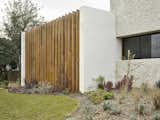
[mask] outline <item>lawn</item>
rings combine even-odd
[[[12,94],[7,92],[7,90],[1,89],[0,90],[0,120],[64,120],[66,115],[74,111],[77,107],[79,103],[78,101],[74,99],[67,96],[61,95],[54,96],[48,95],[34,95],[16,94]]]

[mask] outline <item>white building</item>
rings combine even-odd
[[[160,80],[160,68],[159,70],[160,62],[160,34],[158,33],[160,29],[160,7],[158,6],[160,2],[159,0],[123,0],[111,0],[111,11],[109,12],[88,7],[81,7],[80,10],[80,56],[79,71],[79,90],[83,93],[92,90],[96,89],[96,84],[93,78],[96,78],[100,75],[104,76],[107,81],[113,81],[114,83],[119,80],[121,80],[126,73],[127,69],[127,60],[122,60],[123,56],[127,56],[127,51],[130,50],[136,55],[134,60],[131,60],[131,68],[134,70],[130,73],[136,78],[135,86],[139,86],[146,81],[150,86],[154,85],[155,81]],[[22,77],[22,85],[24,85],[25,75],[25,38],[23,33],[22,36],[22,73],[21,71]]]

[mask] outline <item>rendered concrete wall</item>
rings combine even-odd
[[[120,60],[121,56],[121,42],[116,39],[115,26],[115,20],[114,15],[109,12],[87,7],[83,7],[81,8],[80,9],[80,91],[83,93],[87,91],[89,91],[94,90],[97,86],[95,81],[93,81],[93,78],[97,78],[100,75],[105,76],[106,80],[115,81],[116,65],[117,60]]]
[[[156,81],[160,80],[160,67],[159,69],[160,63],[160,58],[156,58],[158,59],[143,59],[131,60],[131,73],[134,77],[135,78],[134,87],[140,87],[142,83],[148,83],[149,87],[153,87],[154,86]],[[128,61],[126,60],[122,60],[118,62],[117,61],[117,66],[116,77],[117,81],[121,80],[123,77],[127,72]]]
[[[160,31],[160,0],[111,0],[111,12],[113,12],[115,14],[116,18],[116,26],[117,36],[119,37],[128,36],[136,34],[140,34],[149,32]]]
[[[25,86],[25,32],[22,32],[21,35],[21,86]]]

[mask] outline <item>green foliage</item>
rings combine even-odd
[[[42,19],[38,15],[39,8],[30,0],[11,0],[13,1],[8,1],[8,3],[5,8],[4,11],[6,14],[4,17],[4,24],[3,22],[5,33],[10,40],[11,41],[5,41],[5,49],[3,48],[4,46],[4,45],[0,44],[0,45],[3,49],[0,49],[0,58],[2,58],[4,59],[3,62],[7,62],[9,63],[13,60],[18,64],[20,63],[20,59],[21,45],[21,32],[25,30],[27,27],[32,26],[38,25],[41,21]],[[4,60],[8,57],[10,61],[6,61]]]
[[[156,87],[160,89],[160,81],[159,79],[156,83]]]
[[[140,114],[144,114],[145,107],[144,104],[139,104],[138,107],[138,113]]]
[[[91,92],[87,93],[87,95],[91,101],[95,104],[99,104],[100,103],[106,99],[112,99],[114,95],[113,93],[107,92],[105,90],[99,89],[98,90]]]
[[[97,83],[98,85],[99,90],[100,89],[104,89],[104,84],[105,78],[104,77],[100,75],[98,78],[94,79]]]
[[[137,120],[137,118],[136,114],[132,114],[134,115],[131,115],[130,120]]]
[[[64,88],[66,89],[62,90],[62,93],[65,95],[69,94],[69,92],[70,92],[68,88]]]
[[[16,52],[13,46],[12,47],[12,43],[11,40],[6,39],[4,38],[0,38],[0,65],[2,65],[11,63],[11,61],[13,61],[17,59],[15,56],[16,56]]]
[[[147,93],[149,92],[148,84],[146,83],[142,83],[141,88],[142,92]]]
[[[104,111],[109,110],[110,110],[110,113],[114,115],[120,114],[121,112],[121,110],[117,107],[115,106],[117,105],[112,104],[109,102],[105,102],[103,105],[103,109]]]
[[[94,112],[93,114],[92,108],[88,105],[87,105],[84,110],[84,114],[85,120],[93,120]]]
[[[114,95],[112,92],[106,92],[104,95],[104,99],[106,100],[111,99],[115,96]]]
[[[160,113],[155,113],[153,117],[153,120],[160,120]]]
[[[113,105],[109,102],[105,102],[103,105],[103,107],[104,111],[109,110],[111,110],[112,106]]]
[[[7,88],[9,83],[7,80],[1,80],[0,83],[0,88]]]
[[[112,105],[111,110],[111,114],[116,115],[121,114],[121,110],[117,107],[114,105]]]
[[[0,81],[7,80],[7,72],[0,72]]]

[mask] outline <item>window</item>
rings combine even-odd
[[[135,59],[153,58],[157,58],[160,57],[160,34],[151,34],[149,35],[145,35],[141,36],[131,37],[123,39],[123,56],[127,58],[128,50],[131,50],[135,55]]]
[[[160,57],[160,34],[154,34],[156,35],[152,35],[151,38],[152,39],[151,52],[152,58],[156,58]]]

